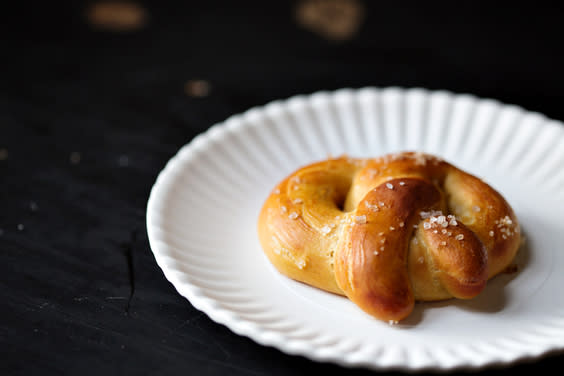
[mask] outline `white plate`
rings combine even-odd
[[[288,353],[348,366],[404,370],[474,368],[537,357],[550,351],[564,349],[564,248],[564,125],[541,115],[494,101],[440,91],[365,88],[300,96],[252,109],[216,125],[181,149],[157,178],[148,203],[147,220],[149,240],[156,259],[169,281],[197,308],[235,332]],[[348,300],[290,280],[278,274],[262,253],[256,234],[256,219],[263,201],[276,183],[289,173],[306,163],[345,153],[357,157],[369,157],[402,150],[415,150],[433,153],[485,179],[508,199],[521,222],[527,241],[518,256],[519,272],[499,276],[490,282],[484,292],[473,300],[417,304],[415,311],[404,323],[394,326],[372,319]]]

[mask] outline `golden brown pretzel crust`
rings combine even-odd
[[[415,301],[439,300],[454,297],[466,299],[476,296],[485,286],[487,280],[500,272],[512,262],[520,243],[520,228],[514,212],[501,195],[483,181],[434,156],[418,153],[407,152],[371,159],[337,158],[315,163],[297,170],[277,185],[267,199],[259,215],[258,226],[259,239],[267,257],[281,273],[291,278],[334,293],[345,295],[366,312],[377,318],[388,321],[400,321],[411,313]]]

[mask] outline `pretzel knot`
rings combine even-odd
[[[381,320],[396,322],[407,317],[413,309],[415,301],[429,301],[453,298],[470,299],[484,290],[487,280],[504,270],[512,262],[520,243],[520,227],[512,209],[500,194],[483,181],[434,156],[419,153],[405,152],[372,159],[335,158],[312,164],[296,171],[277,185],[267,199],[259,215],[258,226],[259,239],[266,255],[279,272],[291,278],[334,293],[345,295],[367,313]]]

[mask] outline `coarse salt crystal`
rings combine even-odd
[[[321,232],[326,235],[332,231],[332,229],[329,225],[325,225],[321,228]]]
[[[375,175],[378,174],[379,171],[377,169],[371,168],[367,170],[367,171],[372,179]]]
[[[459,234],[455,236],[455,239],[458,240],[462,240],[464,239],[464,235],[463,234]]]
[[[426,211],[422,211],[419,213],[422,219],[424,219],[429,218],[430,214],[431,213]]]
[[[426,163],[426,157],[423,153],[419,152],[417,152],[413,154],[413,156],[416,165],[423,165],[423,167]]]
[[[393,190],[394,187],[393,186],[391,183],[386,183],[386,187],[391,190]]]
[[[297,219],[298,217],[298,213],[294,212],[291,212],[288,217],[291,219]]]
[[[365,201],[365,206],[371,210],[374,211],[379,211],[379,208],[377,204],[372,204],[367,201]]]
[[[366,217],[365,215],[360,215],[362,216],[355,216],[354,219],[356,223],[361,224],[365,224],[367,222]]]

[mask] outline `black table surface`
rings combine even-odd
[[[422,87],[474,94],[521,106],[556,119],[564,119],[563,11],[530,4],[505,8],[471,3],[441,6],[344,0],[332,1],[338,11],[347,13],[358,28],[347,33],[341,30],[323,31],[302,21],[295,15],[302,6],[325,7],[320,1],[256,2],[178,1],[146,2],[129,0],[141,19],[128,24],[127,14],[112,24],[91,14],[95,1],[20,3],[18,9],[3,9],[0,91],[0,295],[0,373],[4,375],[112,375],[116,374],[273,375],[339,374],[368,375],[374,372],[319,363],[260,345],[211,320],[177,293],[158,268],[148,243],[145,222],[146,206],[152,184],[168,160],[196,135],[229,116],[276,99],[323,90],[377,86]],[[536,359],[478,371],[485,374],[547,371],[564,362],[562,352]],[[329,28],[343,15],[329,15]]]

